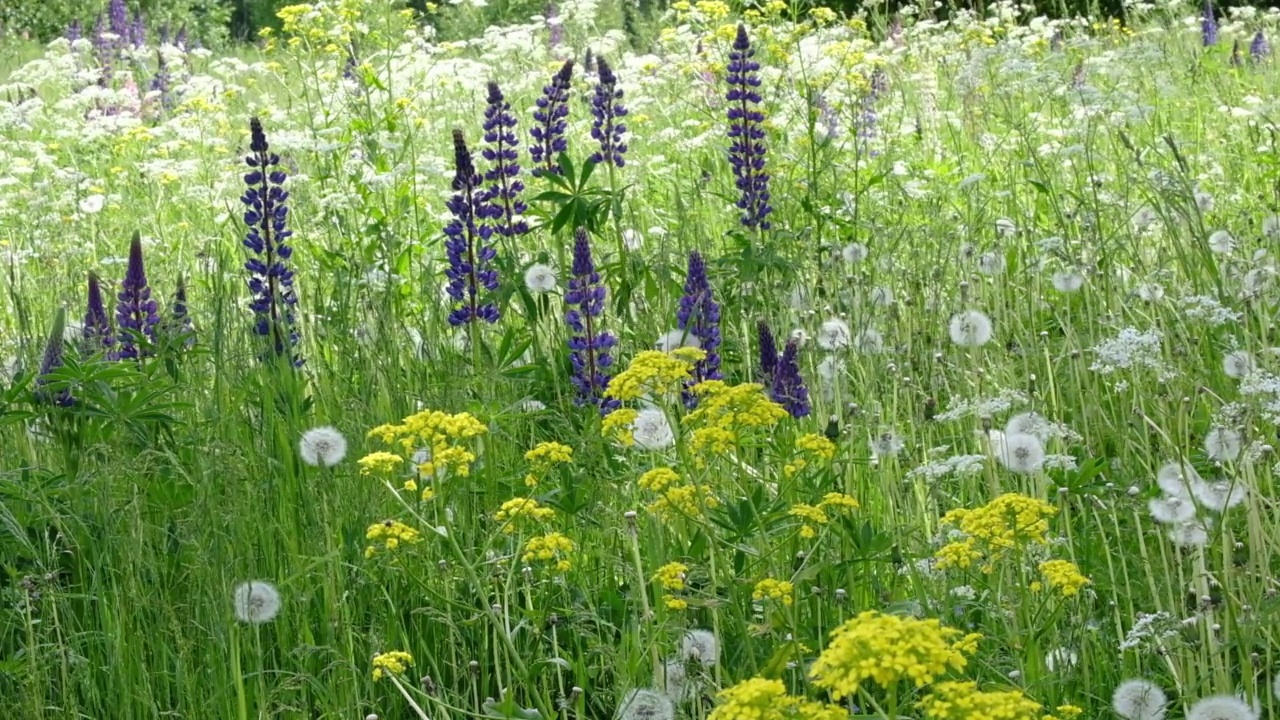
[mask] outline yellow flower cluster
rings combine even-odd
[[[970,510],[961,508],[950,511],[943,517],[942,522],[957,528],[967,536],[940,549],[935,555],[940,569],[954,568],[965,569],[981,558],[986,557],[988,561],[983,570],[990,573],[994,561],[1011,551],[1033,544],[1043,544],[1047,541],[1048,521],[1058,510],[1043,501],[1015,493],[1005,493],[981,508]]]
[[[949,669],[963,670],[967,663],[966,655],[974,654],[980,634],[964,635],[961,631],[943,626],[935,619],[920,619],[882,614],[876,611],[864,611],[831,632],[832,640],[810,669],[810,677],[814,684],[828,690],[836,700],[855,695],[863,683],[872,682],[884,689],[891,689],[903,680],[910,681],[918,688],[925,686]]]
[[[537,500],[532,498],[514,498],[503,503],[498,511],[494,514],[494,518],[497,522],[502,523],[502,531],[509,534],[514,532],[518,525],[545,521],[553,517],[555,513],[553,509],[540,506]]]
[[[757,601],[770,600],[779,602],[784,606],[791,606],[794,601],[793,595],[794,585],[789,581],[766,578],[756,583],[753,590],[752,598]]]
[[[797,438],[795,448],[799,455],[784,467],[784,472],[787,477],[791,477],[808,466],[810,460],[808,456],[828,461],[834,457],[837,448],[829,439],[821,435],[810,433]]]
[[[351,46],[357,38],[369,38],[373,33],[372,28],[378,26],[364,17],[364,12],[375,5],[363,0],[320,0],[316,2],[291,5],[281,8],[276,15],[281,19],[283,32],[291,36],[288,47],[297,48],[304,44],[328,54],[347,58]],[[379,38],[373,38],[370,42],[377,43]],[[401,20],[408,19],[400,15]]]
[[[707,451],[717,454],[727,453],[738,445],[742,431],[754,428],[770,427],[788,415],[785,409],[765,396],[762,384],[749,383],[731,386],[718,379],[695,384],[689,391],[699,399],[697,408],[685,416],[685,421],[693,430],[690,439],[690,447],[694,452]]]
[[[801,537],[807,539],[816,537],[817,533],[815,526],[824,525],[829,522],[829,518],[821,507],[802,503],[791,506],[788,514],[803,520],[800,532]]]
[[[1066,560],[1054,559],[1040,563],[1038,569],[1051,588],[1057,588],[1063,597],[1071,597],[1077,595],[1084,586],[1090,583],[1090,580],[1083,575],[1075,564]]]
[[[372,676],[374,681],[379,680],[386,675],[399,675],[404,673],[413,662],[413,658],[408,652],[400,651],[391,651],[374,656],[372,661],[373,669]]]
[[[979,691],[976,682],[945,682],[937,684],[917,705],[927,718],[934,720],[1039,720],[1040,704],[1024,696],[1021,691]]]
[[[364,552],[366,558],[372,557],[377,551],[379,546],[385,551],[393,551],[402,545],[414,544],[422,540],[419,531],[399,521],[389,519],[372,525],[367,530],[365,538],[371,542]]]
[[[659,495],[658,499],[645,507],[649,512],[662,518],[668,518],[674,516],[701,517],[704,509],[717,507],[720,503],[709,488],[681,483],[681,478],[672,468],[656,468],[643,474],[636,483],[639,487]]]
[[[811,701],[788,694],[782,681],[755,677],[723,690],[717,694],[718,706],[708,715],[708,720],[840,720],[848,717],[848,712],[841,707]]]
[[[542,442],[526,453],[525,458],[531,465],[531,471],[525,476],[525,485],[531,487],[536,487],[540,481],[540,476],[544,476],[553,467],[557,464],[572,462],[573,447],[556,442]]]
[[[674,393],[683,382],[690,379],[693,365],[706,356],[700,349],[683,348],[669,354],[654,350],[639,353],[631,362],[627,368],[613,378],[605,392],[605,396],[622,401],[632,401],[648,395],[659,397]]]
[[[837,510],[852,510],[860,508],[859,502],[851,496],[837,492],[830,492],[825,494],[819,507],[828,508],[833,508]]]
[[[671,562],[659,568],[653,577],[654,581],[658,582],[665,591],[663,598],[666,607],[670,610],[685,610],[688,606],[688,602],[676,594],[686,589],[686,578],[689,567],[681,562]]]
[[[471,465],[477,456],[461,443],[485,433],[488,429],[470,413],[449,414],[440,411],[426,410],[404,418],[399,424],[386,424],[370,430],[368,436],[379,440],[384,444],[398,447],[402,454],[398,459],[395,453],[380,451],[367,455],[358,462],[362,474],[391,473],[404,464],[403,458],[411,455],[419,448],[426,448],[427,459],[416,467],[420,477],[441,477],[450,472],[462,477],[469,475]],[[405,483],[405,489],[416,490],[418,484],[411,480]],[[429,488],[422,493],[425,501],[435,493]]]
[[[526,543],[522,557],[523,562],[539,562],[550,563],[557,572],[567,572],[571,567],[571,562],[569,557],[576,547],[572,540],[558,532],[552,532],[544,535],[533,537]]]

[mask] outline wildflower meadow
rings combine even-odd
[[[1280,100],[1270,41],[1280,30],[1280,10],[1131,2],[1124,17],[1046,17],[1027,5],[867,7],[854,15],[788,2],[562,0],[494,24],[483,0],[412,9],[399,2],[324,0],[284,7],[252,43],[209,43],[116,0],[47,44],[9,38],[0,51],[0,712],[15,720],[204,718],[694,720],[1259,720],[1280,715],[1280,327]]]

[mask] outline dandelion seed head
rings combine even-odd
[[[665,333],[658,338],[655,345],[658,350],[664,352],[672,352],[678,349],[687,347],[696,349],[701,348],[701,341],[697,336],[680,329],[674,329]]]
[[[633,689],[626,694],[619,706],[616,716],[617,720],[673,720],[675,713],[675,707],[670,697],[649,689]]]
[[[988,252],[982,254],[978,259],[977,266],[980,273],[990,276],[995,276],[1000,274],[1005,270],[1006,264],[1005,258],[1002,254],[995,252]]]
[[[1144,283],[1137,288],[1137,293],[1140,299],[1146,302],[1157,302],[1163,299],[1165,292],[1163,286],[1157,283]]]
[[[644,450],[655,451],[667,449],[673,445],[675,439],[673,429],[664,411],[655,407],[640,409],[632,425],[632,434],[636,446]]]
[[[1240,379],[1245,377],[1254,372],[1256,368],[1256,363],[1251,353],[1237,350],[1229,353],[1224,357],[1223,364],[1224,373],[1229,377],[1235,379]]]
[[[527,288],[530,292],[539,294],[549,292],[555,289],[557,285],[557,278],[555,270],[551,266],[541,263],[532,265],[525,270],[524,279]]]
[[[1083,287],[1085,280],[1084,276],[1075,271],[1059,271],[1054,273],[1051,279],[1053,286],[1058,292],[1065,293],[1073,293],[1079,290]]]
[[[1112,706],[1116,713],[1127,720],[1164,720],[1167,697],[1163,690],[1153,683],[1144,679],[1132,679],[1123,682],[1115,688],[1112,698]]]
[[[1215,460],[1225,462],[1234,462],[1239,456],[1242,449],[1242,438],[1240,432],[1232,428],[1214,427],[1206,434],[1203,446],[1209,458]]]
[[[309,465],[320,467],[331,467],[342,461],[347,451],[347,442],[344,436],[335,428],[328,426],[322,426],[306,431],[301,438],[299,445],[299,451],[302,460]]]
[[[1186,720],[1258,720],[1259,714],[1254,708],[1240,698],[1228,695],[1217,695],[1204,698],[1196,702],[1187,712]]]
[[[666,695],[677,705],[681,704],[689,697],[689,680],[687,670],[684,661],[677,659],[668,659],[664,665],[665,687]]]
[[[986,314],[976,310],[968,310],[957,314],[952,317],[949,324],[949,334],[953,343],[962,347],[979,347],[988,343],[993,338],[993,325],[991,320]]]
[[[236,618],[241,622],[251,624],[260,624],[269,622],[277,616],[281,608],[280,594],[274,586],[264,581],[255,580],[238,584],[233,592],[233,607]]]
[[[844,261],[849,264],[856,264],[865,260],[868,256],[869,252],[867,246],[860,243],[850,243],[842,249],[841,254]]]
[[[1208,510],[1221,513],[1242,503],[1248,498],[1248,491],[1242,484],[1219,480],[1211,483],[1200,482],[1192,487],[1192,491],[1196,500]]]
[[[870,448],[873,455],[878,458],[884,458],[896,456],[904,448],[904,442],[898,434],[892,431],[886,430],[873,437],[870,442]]]
[[[1186,498],[1174,496],[1164,496],[1160,498],[1154,498],[1148,502],[1148,510],[1153,519],[1162,524],[1181,525],[1194,519],[1196,515],[1196,508],[1194,503]]]
[[[1039,439],[1032,435],[1026,434],[1006,434],[1003,438],[1002,446],[997,456],[1001,463],[1012,472],[1021,473],[1030,473],[1041,469],[1045,460],[1045,452]]]
[[[1201,476],[1190,464],[1174,462],[1164,464],[1158,471],[1156,481],[1161,490],[1170,496],[1188,499],[1192,497],[1193,488],[1203,483]]]
[[[1224,255],[1232,253],[1236,246],[1235,238],[1227,230],[1217,230],[1210,235],[1208,239],[1208,245],[1211,252]]]
[[[879,354],[884,351],[884,342],[883,335],[877,330],[873,328],[865,328],[859,332],[853,341],[853,346],[858,353],[870,355]]]
[[[682,659],[695,661],[706,667],[716,666],[719,659],[719,645],[718,640],[712,631],[702,629],[694,629],[685,634],[682,640],[681,655]]]
[[[824,350],[835,351],[846,349],[850,347],[852,340],[852,335],[848,324],[839,318],[832,318],[823,322],[816,339],[818,346]]]
[[[1208,542],[1208,531],[1205,525],[1199,521],[1193,520],[1173,527],[1168,532],[1168,536],[1171,542],[1182,548],[1191,549],[1204,547]]]

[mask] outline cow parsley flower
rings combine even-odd
[[[236,618],[241,622],[249,624],[261,624],[269,622],[277,616],[281,608],[281,597],[275,586],[263,581],[255,580],[239,584],[233,591],[233,607]]]
[[[328,426],[322,426],[307,431],[303,434],[299,444],[299,453],[303,461],[309,465],[320,467],[331,467],[339,463],[345,457],[347,450],[347,442],[344,436],[335,428]]]

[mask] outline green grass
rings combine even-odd
[[[751,232],[738,223],[722,96],[732,20],[707,4],[691,17],[666,17],[649,56],[615,46],[625,38],[565,6],[566,43],[549,54],[544,25],[500,27],[468,46],[431,43],[399,16],[358,8],[356,26],[328,14],[262,53],[192,54],[171,65],[173,96],[132,111],[126,98],[94,89],[89,57],[0,46],[0,244],[4,265],[0,355],[11,356],[0,407],[0,706],[14,718],[515,717],[521,707],[567,718],[611,718],[629,689],[659,688],[689,629],[713,630],[721,662],[687,667],[698,689],[677,706],[679,718],[711,715],[717,692],[754,677],[779,678],[793,695],[835,702],[857,717],[921,716],[916,704],[945,680],[974,679],[984,690],[1019,690],[1051,714],[1067,703],[1104,718],[1120,681],[1145,676],[1168,692],[1174,719],[1205,695],[1242,693],[1272,714],[1278,550],[1273,439],[1277,425],[1275,231],[1263,222],[1277,212],[1276,66],[1247,59],[1254,30],[1275,31],[1271,15],[1223,23],[1219,45],[1201,48],[1197,20],[1152,13],[1130,31],[1064,25],[1063,49],[1050,50],[1052,28],[1039,21],[908,23],[901,40],[871,40],[861,25],[752,21],[763,78],[773,228]],[[728,453],[703,448],[679,396],[656,397],[676,431],[672,448],[648,452],[606,438],[598,411],[573,403],[563,297],[572,261],[572,224],[555,221],[574,191],[609,295],[600,322],[619,337],[614,375],[675,326],[690,251],[703,253],[721,316],[723,372],[730,386],[759,379],[757,321],[807,337],[798,353],[813,412],[741,432]],[[444,238],[455,126],[479,149],[486,79],[499,81],[519,121],[523,164],[533,104],[562,59],[593,47],[616,67],[630,112],[627,166],[598,169],[572,191],[524,172],[532,233],[496,241],[501,321],[460,331],[447,323]],[[271,360],[251,328],[241,213],[249,116],[260,117],[287,173],[302,368]],[[81,320],[88,271],[102,275],[113,307],[133,231],[141,233],[150,285],[166,318],[180,276],[185,277],[195,344],[162,334],[141,363],[81,353],[73,324],[63,369],[44,379],[75,394],[70,409],[42,403],[36,376],[57,307]],[[842,701],[807,676],[840,624],[866,610],[927,618],[983,636],[969,662],[926,685],[868,683]],[[403,478],[361,474],[356,460],[387,447],[367,432],[426,409],[473,414],[488,432],[461,444],[476,453],[469,472],[402,491]],[[957,536],[941,518],[952,509],[977,509],[1008,491],[1050,504],[1046,536],[950,570],[931,559]],[[1161,465],[1181,459],[1248,495],[1212,521],[1202,546],[1178,547],[1148,511]],[[1010,417],[1031,410],[1064,427],[1043,444],[1053,466],[1015,474],[991,450]],[[653,512],[658,494],[637,484],[645,471],[669,466],[705,500],[696,514]],[[590,152],[592,81],[578,66],[571,91],[568,154],[579,171]],[[232,592],[249,579],[273,583],[283,600],[278,617],[259,625],[237,622]],[[298,454],[304,431],[336,426],[350,446],[336,467],[310,467]],[[982,347],[958,347],[948,335],[951,316],[971,308],[990,316],[995,334]],[[1091,582],[1071,597],[1044,586],[1037,565],[1048,558],[1071,560]],[[575,543],[567,572],[524,556],[529,539],[556,531]],[[390,518],[419,531],[419,541],[366,557],[368,528]],[[505,501],[531,496],[555,515],[507,533],[495,514]],[[1244,451],[1225,463],[1208,458],[1203,439],[1218,426],[1241,432]],[[572,463],[533,469],[524,453],[547,440],[573,447]],[[405,674],[374,681],[372,657],[395,650],[414,657]],[[521,282],[533,262],[555,266],[560,289],[537,295]],[[1109,356],[1101,346],[1127,329],[1155,333],[1153,345]],[[874,69],[887,76],[867,138],[857,133]],[[1250,351],[1259,371],[1243,381],[1223,373],[1230,351]],[[764,579],[792,582],[789,601],[752,599]],[[857,498],[857,511],[807,510],[833,491]],[[683,589],[665,589],[653,576],[674,561],[687,566]],[[357,81],[340,80],[347,55],[330,31],[359,48]],[[856,341],[831,349],[830,319],[845,321]],[[876,458],[871,447],[886,432],[901,439],[900,452]],[[815,434],[836,442],[830,461],[805,450]],[[148,52],[134,83],[147,89],[156,63]],[[1157,612],[1166,634],[1134,637]],[[1246,48],[1242,67],[1228,61],[1233,38]],[[841,251],[857,243],[867,257],[850,264]],[[627,250],[622,231],[638,231],[644,242]]]

